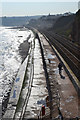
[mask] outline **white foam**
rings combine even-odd
[[[15,76],[21,64],[22,60],[18,50],[21,43],[23,43],[26,39],[27,41],[27,37],[31,34],[31,40],[33,36],[31,31],[27,29],[23,30],[25,31],[22,30],[22,31],[18,29],[8,29],[8,27],[0,27],[0,89],[3,89],[3,97],[6,93],[6,90],[7,92],[9,88],[8,87],[10,86],[9,83],[12,82],[13,78],[15,78]],[[1,90],[0,92],[0,96],[2,94]],[[19,37],[20,36],[22,37]]]

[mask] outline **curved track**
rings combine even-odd
[[[50,41],[53,46],[55,46],[55,47],[59,52],[64,59],[67,63],[73,72],[80,81],[80,54],[79,56],[80,51],[79,46],[73,45],[75,44],[62,37],[54,33],[46,31],[42,31],[40,32],[44,33],[44,35],[48,38],[49,38]]]
[[[57,34],[50,32],[50,34],[53,34],[54,38],[66,48],[77,58],[75,59],[78,59],[80,63],[80,54],[79,56],[80,50],[80,46],[78,46],[71,42],[70,40],[66,39],[63,37]]]

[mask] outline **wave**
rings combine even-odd
[[[1,82],[0,87],[0,103],[1,103],[3,98],[5,97],[3,96],[7,96],[7,94],[10,90],[13,82],[15,78],[20,66],[22,62],[22,58],[19,53],[19,48],[20,44],[24,42],[32,33],[31,31],[26,28],[23,30],[22,28],[22,31],[20,27],[20,29],[12,29],[11,27],[11,29],[8,27],[0,27],[0,84]]]

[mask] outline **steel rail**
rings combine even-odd
[[[56,48],[60,53],[66,61],[72,70],[74,74],[75,74],[78,79],[80,79],[80,73],[79,75],[80,71],[80,63],[74,55],[60,43],[55,39],[53,37],[49,32],[43,32],[45,36],[46,35],[48,39],[49,37],[49,39],[53,46],[57,47]]]

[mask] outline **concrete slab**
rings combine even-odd
[[[35,118],[33,119],[38,118],[38,116],[40,109],[43,104],[46,104],[46,97],[48,94],[48,92],[46,88],[46,80],[44,71],[43,66],[42,58],[39,44],[38,40],[36,38],[35,42],[34,57],[34,77],[32,87],[31,94],[29,100],[28,105],[26,109],[26,111],[24,117],[26,119],[31,118]]]
[[[29,54],[23,63],[20,68],[17,76],[15,82],[14,80],[14,85],[11,91],[10,98],[9,99],[8,106],[4,115],[3,118],[12,118],[13,120],[13,116],[14,117],[17,106],[21,91],[24,79],[25,75],[26,69],[28,62]],[[30,51],[29,50],[29,52],[30,52]]]
[[[8,108],[7,111],[6,110],[4,117],[3,115],[3,120],[13,119],[15,113],[16,107],[10,107],[12,108]]]

